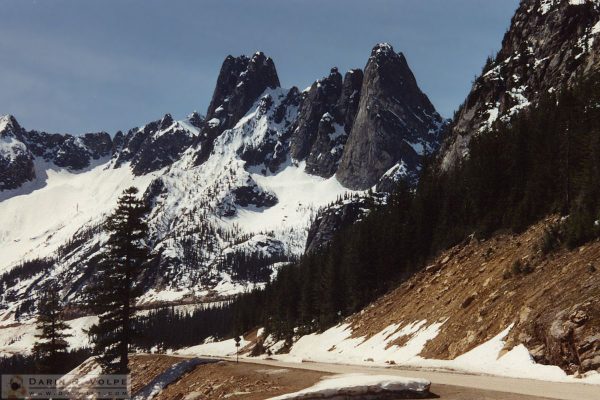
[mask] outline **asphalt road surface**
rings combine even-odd
[[[506,399],[519,399],[523,396],[535,396],[546,399],[587,400],[600,400],[600,386],[574,383],[560,383],[528,379],[507,378],[494,376],[461,374],[457,373],[420,370],[409,370],[393,367],[387,368],[306,362],[302,363],[289,363],[275,360],[245,359],[240,358],[240,362],[274,366],[272,367],[303,369],[340,374],[353,373],[381,374],[425,378],[432,382],[431,392],[440,395],[444,398],[443,394],[435,391],[448,391],[448,387],[454,387],[454,393],[461,387],[485,391],[503,392],[507,394]],[[462,398],[455,393],[452,398]]]

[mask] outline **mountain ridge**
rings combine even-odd
[[[18,215],[12,215],[21,192],[16,188],[5,192],[6,200],[0,202],[0,214],[7,229],[0,236],[9,250],[4,258],[13,260],[12,264],[2,266],[5,271],[16,266],[14,261],[49,256],[50,270],[39,271],[2,295],[4,305],[8,298],[18,299],[4,313],[21,315],[32,310],[31,295],[42,286],[49,276],[65,282],[63,292],[67,301],[76,303],[95,265],[103,241],[102,222],[118,195],[127,185],[137,186],[150,208],[147,219],[150,227],[148,243],[152,250],[152,262],[139,278],[147,293],[140,302],[188,301],[229,295],[263,285],[274,275],[281,263],[293,261],[305,251],[311,221],[325,206],[350,193],[359,197],[367,194],[353,191],[340,184],[335,176],[354,118],[364,86],[361,70],[350,70],[343,79],[335,67],[326,78],[315,81],[308,92],[301,93],[297,88],[281,89],[273,60],[260,51],[251,56],[227,57],[223,63],[206,117],[195,114],[177,122],[169,113],[143,126],[110,136],[105,133],[100,165],[89,163],[85,167],[61,170],[48,159],[43,163],[33,152],[27,162],[46,172],[21,178],[21,185],[32,186],[35,180],[39,188],[25,195],[29,204]],[[26,227],[14,228],[25,212],[44,198],[66,206]],[[296,139],[309,143],[302,152],[296,153]],[[414,162],[396,179],[401,179],[419,164]],[[95,198],[103,200],[101,205],[86,204]],[[71,138],[66,135],[55,135],[56,139]],[[340,228],[328,224],[328,231]],[[312,232],[320,238],[329,236]],[[400,153],[393,162],[400,162]],[[89,160],[96,155],[89,152]]]

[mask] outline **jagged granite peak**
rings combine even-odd
[[[209,121],[219,119],[218,126],[221,131],[233,127],[238,120],[246,114],[252,105],[267,88],[273,88],[281,87],[273,60],[261,52],[257,52],[250,58],[244,56],[234,57],[230,55],[224,61],[219,74],[213,96],[207,111],[207,120]]]
[[[13,116],[8,115],[0,118],[0,190],[16,189],[26,182],[35,179],[34,161],[36,157],[52,163],[56,166],[73,170],[80,170],[89,166],[90,162],[109,155],[112,148],[112,141],[110,136],[107,132],[91,133],[86,133],[80,136],[75,136],[68,134],[52,134],[33,130],[28,131],[21,127]]]
[[[126,135],[118,131],[113,141],[114,159],[114,167],[118,168],[127,162],[131,163],[132,172],[137,175],[143,175],[163,168],[178,160],[185,150],[194,144],[199,134],[198,129],[192,126],[187,126],[178,121],[174,121],[170,114],[165,114],[161,119],[150,123],[140,128],[130,129]]]
[[[292,123],[295,121],[301,98],[300,92],[295,86],[288,90],[280,89],[268,91],[256,104],[253,115],[255,119],[265,118],[268,122],[268,126],[263,135],[260,128],[252,130],[253,141],[251,140],[238,150],[238,154],[245,163],[246,168],[253,167],[259,167],[260,172],[264,174],[268,172],[276,173],[288,158],[289,150],[289,134]]]
[[[345,143],[346,143],[348,136],[343,126],[337,123],[333,115],[327,112],[321,118],[318,124],[316,139],[306,160],[306,171],[311,174],[327,178],[334,175],[338,167],[339,161],[342,155]]]
[[[0,117],[0,132],[16,131],[20,131],[22,129],[21,128],[15,117],[12,115],[8,114]]]
[[[522,0],[512,19],[510,27],[503,39],[501,49],[495,57],[488,60],[481,74],[475,81],[467,98],[458,111],[452,125],[452,131],[442,147],[440,165],[442,170],[451,169],[467,156],[470,139],[475,135],[490,129],[496,121],[508,122],[511,117],[539,100],[542,95],[558,90],[563,86],[572,84],[580,77],[593,70],[597,70],[600,63],[600,9],[598,0]]]
[[[222,65],[213,95],[207,111],[205,124],[199,137],[198,150],[196,157],[196,164],[201,164],[207,160],[213,148],[214,141],[224,130],[232,128],[250,109],[257,99],[268,89],[274,89],[281,86],[273,60],[261,52],[257,52],[250,58],[244,55],[237,57],[227,56]]]
[[[323,114],[318,122],[316,136],[306,161],[306,171],[312,174],[327,178],[334,175],[338,167],[346,141],[351,130],[359,105],[363,76],[362,69],[352,69],[345,74],[336,102],[327,103],[327,111]],[[336,72],[336,78],[341,78],[336,69],[332,70]],[[336,84],[340,83],[339,79],[335,79]]]
[[[353,69],[345,73],[342,89],[342,92],[338,101],[336,117],[339,123],[344,126],[344,130],[348,135],[350,133],[353,125],[354,119],[358,110],[363,80],[363,71],[360,69]]]
[[[292,158],[298,160],[303,160],[307,158],[311,151],[311,149],[317,138],[319,124],[324,114],[329,113],[334,115],[337,103],[342,90],[342,77],[337,68],[333,67],[328,76],[314,82],[307,91],[303,91],[303,97],[296,122],[293,127],[290,142],[290,149]]]
[[[79,136],[75,136],[68,134],[51,134],[43,132],[30,131],[26,133],[27,143],[29,149],[35,157],[40,157],[47,161],[51,161],[57,166],[74,170],[78,170],[86,168],[90,165],[91,160],[96,160],[110,155],[112,147],[112,141],[110,136],[107,132],[87,133]]]
[[[191,124],[193,126],[199,129],[201,129],[204,127],[205,123],[206,120],[204,116],[195,111],[194,111],[185,118],[187,118],[187,122]]]
[[[162,130],[166,129],[172,125],[174,121],[171,115],[172,114],[166,113],[160,121],[159,125],[159,129]]]
[[[35,178],[35,173],[32,154],[27,148],[26,144],[22,140],[23,130],[12,115],[0,116],[0,191],[18,188],[22,184]]]
[[[358,110],[337,171],[337,177],[342,184],[351,189],[366,189],[375,185],[382,176],[397,165],[403,165],[409,178],[414,178],[419,170],[422,156],[438,149],[440,132],[444,122],[427,97],[420,89],[412,72],[403,54],[395,52],[392,46],[383,42],[374,47],[365,69]]]

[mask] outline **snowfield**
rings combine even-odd
[[[266,165],[274,156],[269,146],[280,146],[282,136],[297,115],[297,106],[288,107],[282,119],[275,119],[275,112],[286,99],[288,89],[267,89],[237,124],[219,135],[207,160],[197,166],[197,147],[190,146],[169,166],[154,172],[135,175],[129,162],[121,165],[115,156],[93,161],[91,166],[82,170],[72,171],[39,159],[35,159],[36,179],[23,185],[17,190],[0,191],[0,274],[7,272],[25,261],[51,257],[56,260],[49,270],[36,270],[23,279],[18,278],[0,296],[7,307],[0,311],[0,321],[19,322],[15,315],[29,312],[23,304],[34,297],[48,279],[72,283],[76,287],[63,287],[66,302],[80,301],[81,288],[87,285],[89,260],[97,254],[106,238],[100,227],[105,218],[112,212],[121,193],[129,186],[136,186],[152,207],[147,217],[149,232],[148,242],[158,262],[145,278],[148,284],[138,303],[198,302],[223,298],[264,286],[284,263],[303,254],[311,221],[319,210],[349,193],[358,193],[345,188],[333,177],[327,179],[307,174],[304,162],[298,162],[285,155],[275,167]],[[245,254],[265,264],[258,281],[250,281],[237,277],[231,265]],[[175,121],[163,131],[176,131],[191,138],[199,135],[198,129],[185,121]],[[267,152],[262,158],[246,161],[245,155],[256,151]],[[156,139],[164,132],[159,130],[152,137]]]
[[[150,174],[135,178],[127,165],[116,169],[110,168],[110,159],[98,160],[94,165],[82,171],[73,172],[38,159],[35,164],[37,180],[27,183],[18,189],[0,192],[0,274],[23,260],[46,257],[54,253],[59,247],[67,242],[82,227],[101,222],[106,215],[112,211],[119,196],[127,187],[135,186],[143,192],[156,174]]]
[[[403,393],[408,392],[416,394],[423,394],[428,393],[430,382],[424,379],[399,377],[395,376],[381,375],[351,374],[343,374],[327,378],[309,388],[300,391],[271,398],[270,400],[292,400],[323,398],[330,398],[334,396],[351,396],[372,395],[380,393]]]
[[[29,354],[34,344],[38,340],[34,337],[37,332],[34,319],[15,326],[4,326],[0,325],[0,357],[15,354]],[[98,318],[94,316],[88,316],[66,321],[70,328],[65,332],[71,336],[66,338],[70,349],[75,349],[89,347],[90,345],[86,331],[90,329],[93,324],[97,323]]]

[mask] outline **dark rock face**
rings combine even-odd
[[[152,209],[155,205],[158,197],[163,194],[167,193],[167,188],[166,188],[163,180],[160,177],[153,180],[147,188],[143,195],[143,199],[144,203],[148,209]]]
[[[366,66],[358,111],[337,172],[337,176],[341,183],[352,189],[366,189],[376,184],[379,178],[398,163],[403,163],[409,172],[416,172],[420,167],[420,159],[423,154],[434,151],[438,147],[440,131],[443,121],[425,94],[420,90],[403,54],[395,52],[389,44],[378,44],[372,51],[371,56]]]
[[[113,139],[112,146],[112,151],[111,149],[112,154],[115,154],[119,152],[122,148],[124,144],[124,135],[122,131],[117,131]]]
[[[205,124],[199,139],[196,164],[201,164],[207,160],[213,150],[214,140],[225,130],[233,127],[249,110],[255,102],[267,88],[274,89],[281,86],[273,61],[262,52],[257,52],[250,58],[243,56],[235,58],[229,55],[225,60],[220,71],[213,96],[207,112]]]
[[[334,175],[336,171],[348,136],[344,130],[344,127],[336,123],[334,117],[329,113],[325,113],[320,120],[318,125],[317,136],[306,162],[306,171],[311,174],[326,177],[330,177]]]
[[[327,112],[321,116],[316,133],[316,137],[306,161],[306,172],[326,178],[334,175],[338,167],[349,134],[352,128],[359,104],[363,75],[361,69],[355,69],[347,72],[343,81],[342,87],[336,102],[332,104],[335,99],[330,99],[332,103],[326,103]]]
[[[354,69],[347,72],[344,77],[342,90],[337,107],[336,120],[343,125],[346,133],[350,134],[359,105],[363,79],[363,72],[359,69]]]
[[[250,179],[245,186],[240,186],[232,189],[229,196],[228,196],[219,203],[217,207],[219,215],[223,217],[231,217],[235,216],[239,207],[267,208],[276,205],[278,201],[277,197],[273,194],[265,191],[260,187],[254,181]]]
[[[121,149],[115,156],[115,168],[119,167],[126,162],[130,162],[135,175],[141,175],[158,170],[172,164],[193,144],[196,139],[195,133],[191,132],[179,123],[174,121],[169,113],[160,120],[152,122],[141,128],[132,129],[123,137],[117,133],[114,144],[122,142]]]
[[[207,112],[206,120],[219,119],[219,129],[224,130],[233,127],[238,120],[243,117],[258,98],[268,88],[273,88],[281,87],[273,60],[261,52],[257,52],[250,59],[246,56],[234,57],[228,55],[221,68],[213,96]]]
[[[22,184],[35,178],[35,172],[33,162],[33,156],[22,141],[25,131],[21,128],[16,120],[11,116],[0,117],[0,191],[5,190],[15,189],[21,186]]]
[[[43,132],[31,131],[27,133],[27,141],[30,149],[34,156],[44,158],[45,160],[54,162],[57,166],[74,170],[77,170],[89,167],[91,158],[95,160],[110,155],[112,148],[112,141],[109,134],[104,132],[98,133],[87,133],[81,136],[77,137],[71,135],[51,134]]]
[[[278,201],[276,196],[270,193],[265,192],[257,186],[244,186],[233,189],[232,193],[235,197],[235,203],[243,207],[254,206],[258,208],[267,208],[276,205]]]
[[[373,198],[368,198],[363,197],[359,198],[348,199],[320,210],[310,227],[305,248],[306,254],[315,251],[331,242],[338,231],[361,220],[373,207],[378,200]]]
[[[200,129],[204,128],[206,120],[204,117],[195,111],[194,111],[187,117],[187,121],[193,126],[199,129]]]
[[[34,131],[27,131],[20,126],[14,117],[10,116],[0,117],[0,190],[13,189],[20,187],[23,183],[35,179],[34,160],[37,157],[53,163],[57,166],[74,170],[78,170],[88,167],[91,161],[107,156],[111,153],[112,141],[109,135],[105,132],[97,133],[90,133],[77,137],[70,135],[52,134]]]
[[[468,146],[472,136],[489,128],[498,120],[508,121],[511,116],[539,100],[540,96],[550,91],[559,90],[561,86],[571,84],[577,77],[597,68],[600,63],[600,38],[593,28],[600,18],[600,10],[596,2],[587,1],[580,4],[566,0],[557,0],[552,2],[536,0],[523,0],[512,19],[511,26],[503,40],[501,49],[495,58],[487,63],[480,76],[474,83],[471,91],[454,121],[451,134],[442,147],[440,164],[443,171],[452,168],[468,154]]]
[[[275,173],[286,160],[288,156],[288,136],[289,129],[295,117],[294,112],[299,104],[300,100],[300,94],[297,88],[295,86],[287,92],[284,98],[275,109],[271,111],[273,107],[274,101],[271,94],[267,94],[261,98],[258,106],[257,113],[260,116],[269,114],[273,122],[278,125],[280,129],[273,129],[269,128],[265,136],[260,141],[247,145],[240,149],[238,153],[241,159],[245,161],[247,166],[256,166],[263,165],[264,169],[263,173],[270,172]]]
[[[309,154],[313,145],[316,141],[320,122],[325,113],[336,114],[336,106],[342,90],[342,77],[336,68],[332,68],[329,76],[314,82],[308,91],[303,93],[303,98],[298,115],[297,121],[292,129],[290,144],[291,157],[298,160],[304,160]]]

